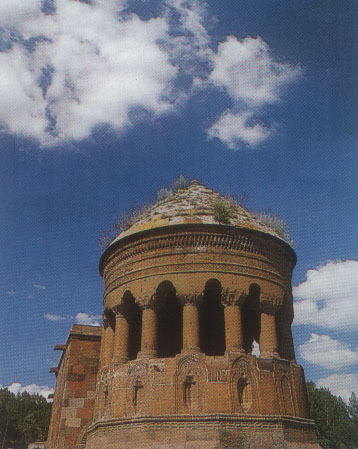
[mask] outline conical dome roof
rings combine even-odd
[[[186,188],[180,189],[163,199],[158,201],[152,206],[140,212],[139,214],[134,216],[133,224],[117,236],[111,243],[111,245],[125,237],[135,233],[155,228],[186,224],[201,224],[216,225],[220,224],[255,230],[270,234],[283,240],[283,236],[278,233],[270,226],[259,220],[256,215],[252,214],[236,202],[227,198],[212,190],[194,179]]]

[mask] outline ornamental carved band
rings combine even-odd
[[[194,305],[198,307],[200,306],[203,300],[205,294],[196,292],[197,293],[189,294],[179,294],[178,297],[179,300],[183,306],[186,305]]]
[[[244,289],[240,289],[232,290],[226,289],[222,291],[221,298],[221,303],[225,306],[229,306],[236,305],[241,306],[247,298],[247,294],[245,290]]]

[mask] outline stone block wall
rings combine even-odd
[[[75,325],[72,328],[57,370],[57,383],[54,398],[53,408],[48,437],[48,447],[52,449],[73,449],[81,446],[79,441],[84,430],[92,421],[96,390],[96,381],[98,369],[102,327]]]

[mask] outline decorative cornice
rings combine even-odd
[[[112,246],[108,247],[101,258],[100,265],[100,269],[102,276],[104,268],[111,265],[111,260],[116,254],[116,264],[137,255],[149,251],[153,251],[168,248],[173,249],[178,247],[183,248],[203,248],[205,247],[247,252],[272,258],[273,244],[276,243],[275,247],[278,253],[286,252],[292,263],[291,270],[296,262],[296,257],[294,252],[289,245],[277,238],[259,231],[235,228],[229,226],[215,225],[179,225],[168,228],[159,228],[151,230],[151,232],[143,231],[131,236],[131,238],[121,240]]]

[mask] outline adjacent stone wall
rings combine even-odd
[[[57,376],[57,381],[48,438],[48,449],[73,449],[80,447],[79,440],[84,430],[92,421],[96,390],[96,381],[98,369],[101,334],[102,330],[100,327],[73,325],[66,346],[58,367]]]

